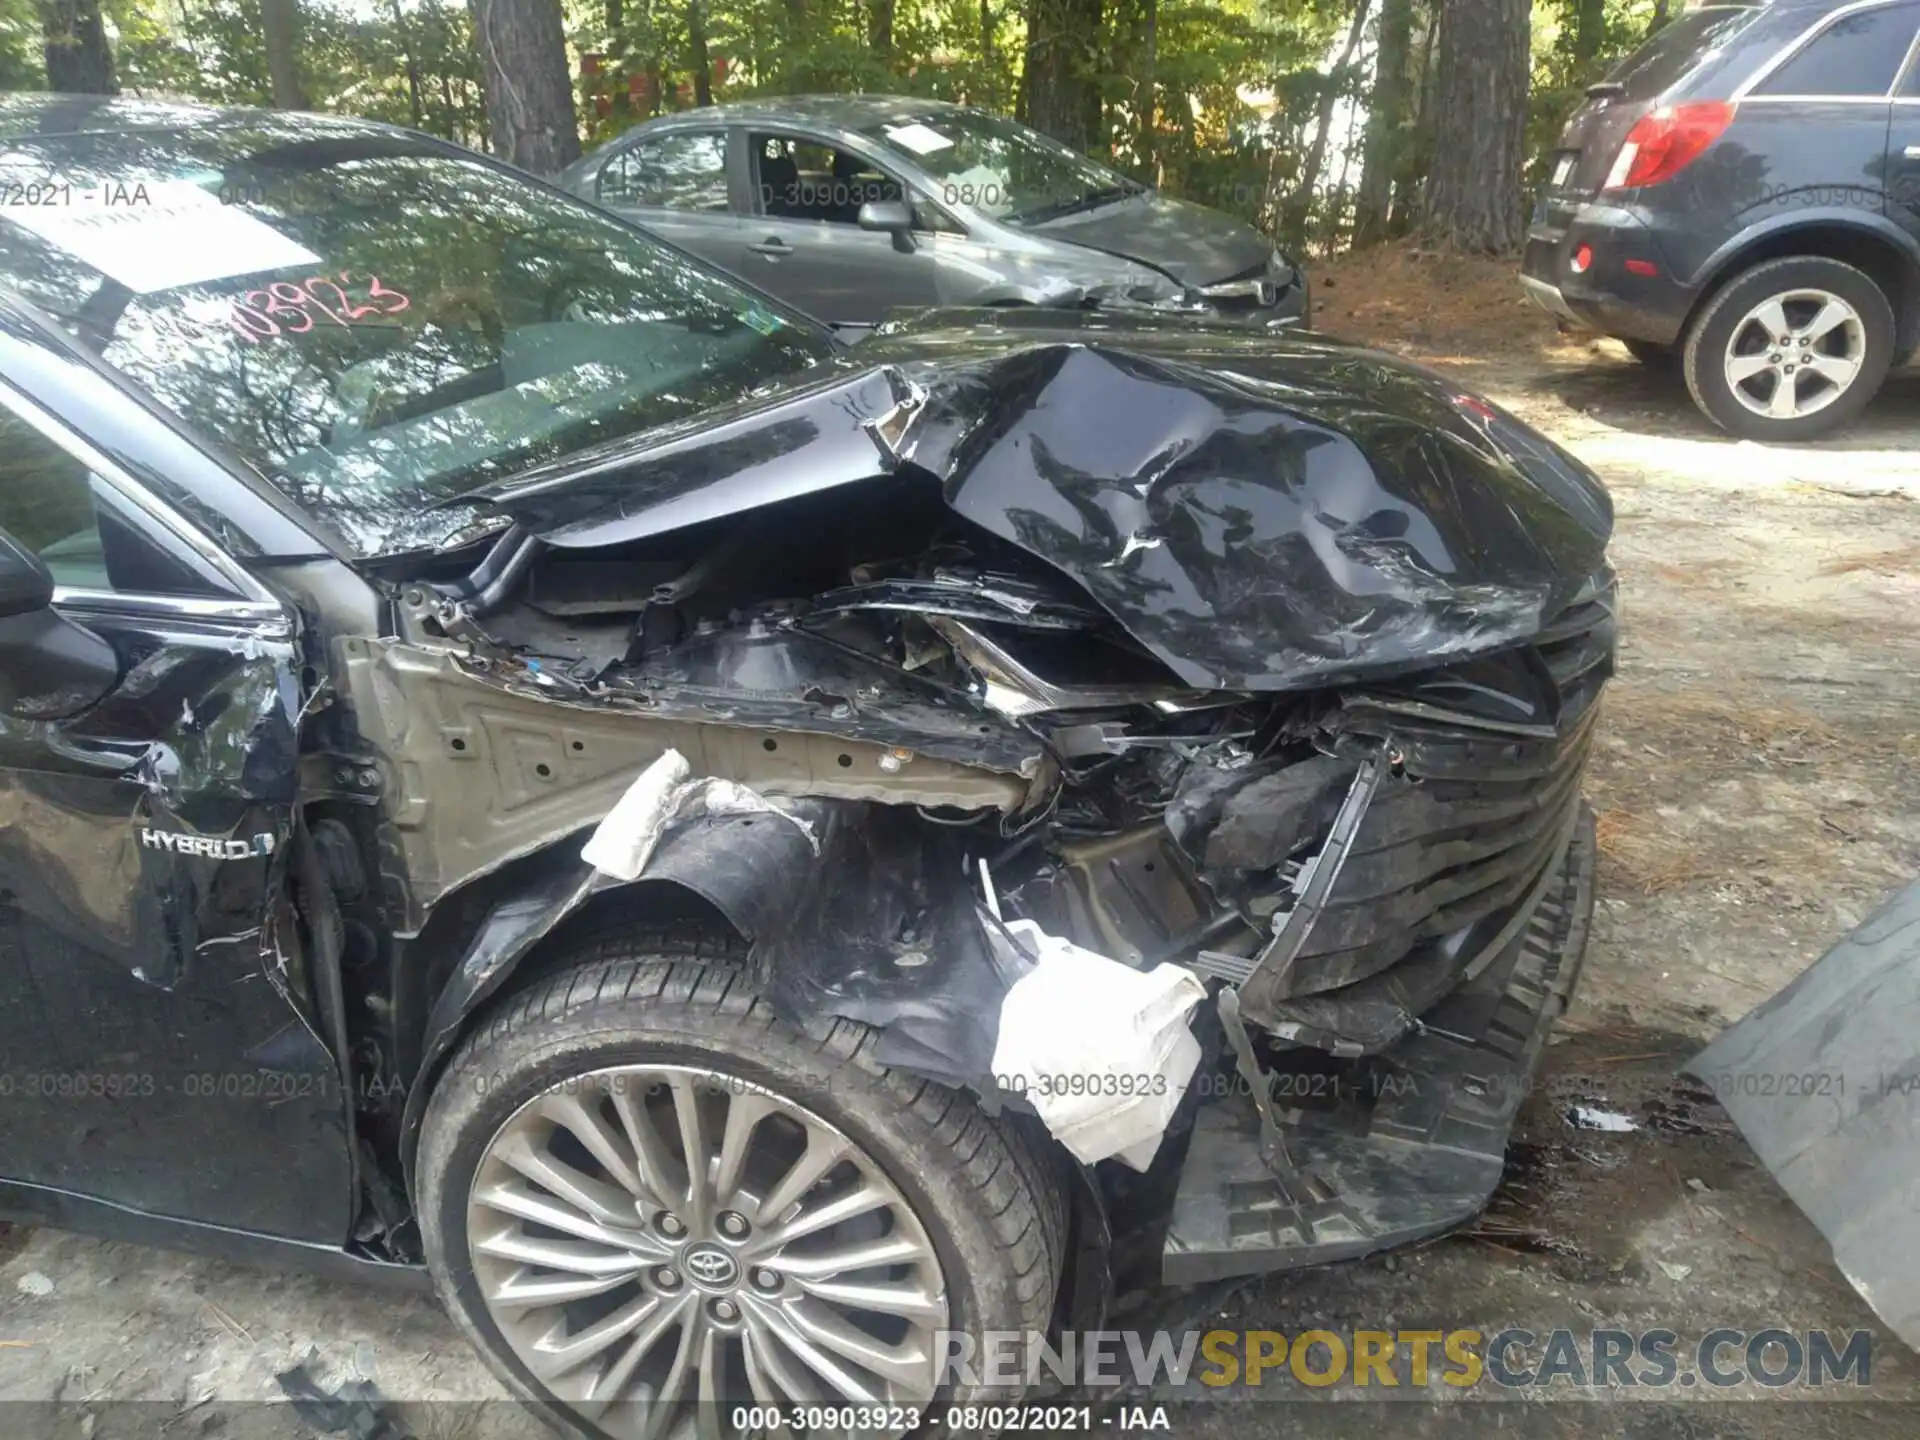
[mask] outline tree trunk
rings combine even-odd
[[[1390,214],[1399,218],[1403,230],[1409,220],[1417,217],[1423,204],[1424,171],[1431,157],[1435,82],[1434,66],[1442,0],[1416,0],[1415,21],[1417,28],[1416,53],[1410,73],[1411,99],[1404,149],[1395,166]],[[1410,166],[1405,150],[1411,150],[1419,164]]]
[[[1439,66],[1435,97],[1434,156],[1427,183],[1422,229],[1432,242],[1447,248],[1498,254],[1516,251],[1523,237],[1521,183],[1528,84],[1529,0],[1445,0],[1441,21]]]
[[[785,0],[785,29],[780,41],[783,57],[781,70],[789,93],[807,93],[817,88],[812,81],[812,63],[809,45],[810,33],[806,0]]]
[[[709,56],[706,29],[706,18],[703,0],[689,0],[687,19],[690,59],[692,69],[696,106],[706,107],[712,105],[711,78],[711,62]]]
[[[1101,135],[1101,99],[1098,77],[1087,56],[1096,53],[1102,26],[1102,0],[1029,0],[1026,61],[1022,81],[1022,110],[1025,123],[1084,153],[1093,150]]]
[[[624,11],[623,0],[605,0],[604,8],[606,29],[610,41],[619,39],[624,22]]]
[[[1430,124],[1432,116],[1432,97],[1434,86],[1434,63],[1442,0],[1428,0],[1422,5],[1419,53],[1413,71],[1415,98],[1412,119],[1416,127]]]
[[[552,174],[581,155],[572,84],[568,69],[561,9],[556,0],[469,0],[482,67],[484,92],[494,153],[535,173]]]
[[[120,93],[113,56],[106,37],[99,0],[41,0],[40,7],[48,88],[55,92],[109,95]]]
[[[1340,149],[1340,169],[1332,191],[1337,203],[1323,211],[1320,244],[1322,253],[1332,253],[1339,245],[1341,224],[1347,218],[1347,201],[1351,171],[1361,147],[1359,128],[1359,106],[1350,108],[1347,126]],[[1352,234],[1348,233],[1348,249],[1352,250]]]
[[[1648,33],[1650,34],[1664,27],[1669,22],[1669,0],[1655,0],[1654,10]]]
[[[1157,0],[1143,0],[1140,42],[1140,75],[1135,94],[1137,126],[1136,150],[1143,179],[1150,184],[1158,185],[1157,148],[1157,103],[1156,80],[1157,54]]]
[[[389,0],[396,35],[401,46],[404,66],[407,78],[411,120],[415,128],[421,128],[423,121],[423,100],[421,71],[406,18],[400,7],[399,0]],[[270,4],[275,0],[264,0]]]
[[[1604,49],[1606,31],[1605,0],[1577,0],[1573,44],[1574,55],[1583,78]]]
[[[1412,38],[1413,0],[1384,0],[1377,33],[1377,67],[1364,136],[1362,174],[1356,208],[1354,243],[1356,248],[1380,242],[1388,233],[1391,215],[1392,189],[1408,114],[1410,79],[1408,71]]]
[[[1341,84],[1359,47],[1371,0],[1356,0],[1354,12],[1344,44],[1321,89],[1315,117],[1315,131],[1293,194],[1284,210],[1283,235],[1289,243],[1298,246],[1305,240],[1307,223],[1329,142],[1331,123]]]
[[[891,65],[894,39],[895,0],[868,0],[867,12],[870,48],[882,65]]]
[[[660,32],[652,0],[639,0],[636,13],[638,34],[645,49],[640,69],[646,80],[646,97],[644,103],[635,110],[642,118],[649,118],[658,113],[662,100],[661,94],[663,81],[660,47]],[[623,43],[623,53],[631,53],[632,47]]]
[[[263,39],[274,109],[297,110],[306,108],[307,103],[300,80],[299,64],[301,19],[297,0],[261,0]]]

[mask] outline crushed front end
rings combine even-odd
[[[1604,571],[1528,645],[1405,681],[1189,711],[1154,732],[1062,712],[1035,719],[1065,758],[1060,798],[1041,835],[1008,845],[991,869],[1003,909],[1135,966],[1181,963],[1209,981],[1217,1008],[1216,1067],[1202,1072],[1162,1259],[1166,1281],[1189,1283],[1364,1254],[1457,1225],[1481,1209],[1500,1178],[1505,1142],[1547,1032],[1578,979],[1592,899],[1593,825],[1580,788],[1613,651],[1614,589]]]
[[[355,706],[399,715],[381,744],[416,787],[393,845],[422,905],[601,818],[638,769],[671,747],[698,773],[746,785],[800,823],[712,814],[668,832],[644,875],[695,891],[749,941],[756,982],[793,1024],[855,1020],[879,1030],[875,1058],[1020,1108],[992,1066],[999,1009],[1023,962],[1008,939],[1024,926],[1137,970],[1179,965],[1207,986],[1192,1026],[1206,1053],[1152,1165],[1175,1193],[1165,1225],[1164,1278],[1180,1283],[1346,1258],[1448,1228],[1476,1213],[1497,1184],[1506,1137],[1549,1028],[1578,978],[1591,903],[1593,828],[1580,788],[1615,647],[1609,506],[1595,479],[1537,435],[1429,375],[1329,343],[1260,351],[1225,330],[1143,331],[1098,347],[971,328],[871,340],[857,371],[650,448],[504,486],[485,499],[513,523],[469,579],[413,583],[398,640],[359,655]],[[1098,1178],[1112,1203],[1143,1192],[1102,1161]]]

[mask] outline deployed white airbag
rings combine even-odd
[[[740,814],[768,813],[780,816],[799,827],[818,848],[811,825],[749,787],[721,778],[690,779],[690,765],[679,752],[670,748],[640,774],[591,835],[581,851],[582,859],[596,870],[627,883],[640,877],[664,833],[677,821],[705,815],[711,817]]]
[[[1147,1170],[1202,1055],[1187,1019],[1206,989],[1189,970],[1165,963],[1145,973],[1043,931],[1033,921],[1015,920],[1005,926],[1037,959],[1036,967],[1013,984],[1002,1000],[998,1040],[992,1064],[999,1085],[1025,1095],[1049,1130],[1083,1164],[1115,1156],[1136,1170]]]

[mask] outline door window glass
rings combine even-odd
[[[600,172],[597,197],[604,203],[704,212],[726,212],[729,208],[724,135],[719,132],[696,132],[665,136],[638,144],[614,157]]]
[[[60,587],[110,589],[105,567],[104,549],[93,498],[92,477],[85,464],[50,442],[25,421],[9,413],[0,413],[0,525],[27,549],[39,555]]]
[[[43,561],[59,588],[207,598],[228,597],[232,592],[200,561],[152,533],[152,521],[92,475],[85,463],[54,443],[20,416],[0,408],[0,526]]]
[[[1877,97],[1887,93],[1913,39],[1920,20],[1920,6],[1902,3],[1858,12],[1838,18],[1757,87],[1754,94],[1789,96]]]
[[[903,197],[899,182],[856,154],[838,150],[823,142],[769,134],[752,134],[749,141],[757,197],[761,212],[768,217],[856,225],[861,205],[870,201],[897,201]]]

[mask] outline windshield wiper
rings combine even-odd
[[[1038,208],[1009,218],[1023,224],[1035,224],[1086,211],[1145,192],[1147,187],[1135,185],[1117,185],[1096,189],[1076,199]]]

